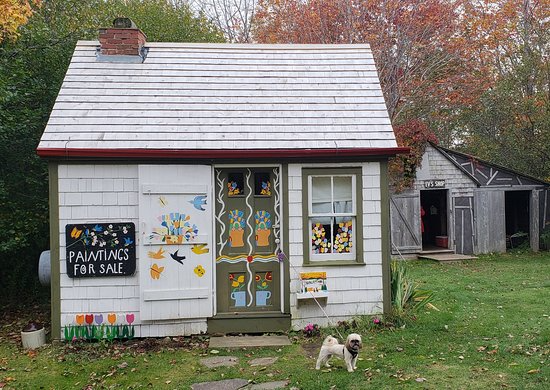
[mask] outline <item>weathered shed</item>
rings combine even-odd
[[[387,188],[387,158],[399,153],[383,98],[369,45],[255,45],[148,43],[138,29],[106,29],[101,32],[99,41],[79,41],[38,149],[39,155],[49,160],[51,208],[52,290],[52,323],[54,336],[70,337],[95,323],[137,336],[159,336],[214,332],[266,332],[301,327],[309,322],[328,323],[312,297],[319,299],[331,321],[389,310],[389,198]],[[131,49],[119,40],[128,38]]]
[[[532,250],[538,250],[540,233],[549,220],[550,214],[548,207],[549,184],[535,178],[524,175],[507,168],[458,152],[432,144],[428,144],[417,172],[413,188],[402,193],[391,195],[391,235],[393,253],[418,253],[428,250],[447,249],[463,254],[477,254],[493,252],[503,252],[522,241],[528,240]]]

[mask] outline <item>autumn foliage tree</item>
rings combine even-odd
[[[550,179],[550,0],[496,0],[489,3],[469,3],[466,11],[470,16],[463,34],[477,54],[471,62],[472,67],[484,75],[490,86],[473,104],[462,112],[461,123],[461,147],[472,154],[546,180]]]
[[[403,155],[399,155],[391,160],[389,165],[390,183],[393,191],[399,193],[411,187],[414,183],[417,167],[421,164],[423,155],[428,142],[437,144],[438,140],[434,133],[428,127],[424,122],[415,119],[393,127],[398,145],[410,148],[410,153]]]
[[[19,34],[19,27],[27,22],[29,17],[32,15],[33,11],[31,4],[37,4],[37,1],[22,0],[0,0],[0,43],[6,39],[11,39],[16,38]]]
[[[255,37],[261,43],[369,43],[372,47],[389,113],[393,123],[404,122],[408,119],[427,115],[426,111],[416,103],[451,96],[457,92],[448,86],[456,77],[461,68],[461,49],[456,40],[459,16],[458,11],[461,1],[437,0],[306,0],[260,0],[257,11]]]
[[[198,17],[185,5],[176,5],[170,0],[41,0],[41,6],[36,8],[27,23],[18,28],[19,38],[7,39],[0,43],[0,284],[4,292],[0,305],[9,300],[23,301],[27,299],[36,299],[38,289],[37,264],[40,252],[49,248],[48,187],[47,164],[37,156],[35,150],[48,119],[78,39],[97,39],[98,28],[110,26],[115,16],[124,15],[130,17],[147,35],[149,41],[192,42],[218,42],[224,39],[221,34],[205,17]],[[25,4],[20,1],[16,2],[8,0],[10,4]],[[4,17],[4,9],[0,9],[0,18]],[[5,6],[5,0],[0,0],[1,4]]]
[[[420,121],[436,135],[442,145],[461,148],[465,151],[541,178],[550,178],[549,62],[550,0],[259,0],[255,22],[255,38],[261,43],[367,43],[371,45],[390,117],[397,134],[400,128]]]

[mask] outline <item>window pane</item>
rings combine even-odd
[[[331,232],[332,218],[317,218],[310,221],[311,233],[311,248],[312,254],[316,254],[331,253],[332,244],[330,239],[332,234]]]
[[[255,172],[254,175],[254,180],[255,196],[271,196],[271,191],[270,172]]]
[[[333,212],[331,204],[332,199],[331,188],[331,177],[311,177],[311,187],[312,207],[311,212],[315,214],[326,213],[331,213]]]
[[[334,206],[334,213],[353,213],[353,195],[352,180],[351,176],[336,176],[333,178],[334,182],[334,200],[333,198]]]
[[[353,253],[353,238],[354,218],[347,217],[343,218],[335,218],[336,222],[333,229],[334,238],[333,239],[333,253]]]
[[[227,182],[228,190],[228,196],[240,196],[245,195],[244,190],[244,177],[243,173],[237,172],[230,172],[228,175],[228,184]]]

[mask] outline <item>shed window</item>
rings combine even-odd
[[[333,261],[339,264],[348,262],[353,263],[360,262],[362,258],[360,249],[361,225],[360,205],[361,183],[360,169],[355,168],[351,169],[317,170],[304,170],[304,204],[307,217],[304,222],[305,263],[329,262]]]

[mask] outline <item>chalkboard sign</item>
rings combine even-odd
[[[74,224],[66,224],[66,255],[67,275],[72,278],[104,276],[125,276],[134,274],[136,266],[135,235],[135,223],[127,223]]]

